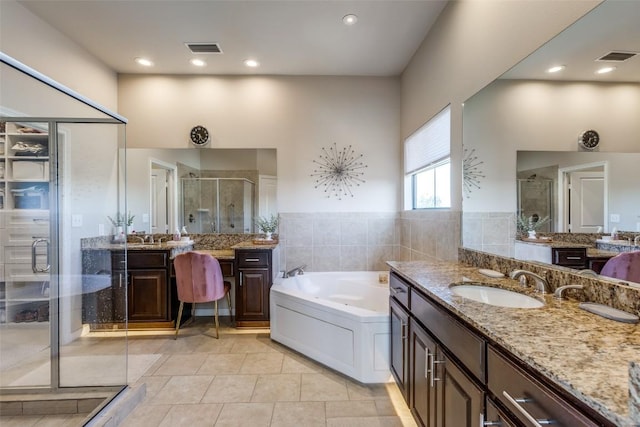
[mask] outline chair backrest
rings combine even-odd
[[[604,276],[640,283],[640,251],[635,251],[631,252],[623,252],[609,259],[603,267],[600,274]]]
[[[225,293],[223,276],[221,270],[218,260],[211,255],[194,252],[187,252],[177,255],[174,259],[174,265],[176,276],[177,289],[178,299],[183,302],[192,303],[196,303],[214,301],[224,297]]]

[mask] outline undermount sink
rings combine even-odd
[[[512,308],[539,308],[544,306],[544,302],[532,297],[519,293],[503,289],[481,285],[467,284],[452,284],[450,287],[451,292],[455,295],[475,301],[490,305]]]

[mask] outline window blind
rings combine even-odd
[[[405,140],[405,174],[410,174],[415,172],[450,156],[450,106],[448,106],[440,112]]]

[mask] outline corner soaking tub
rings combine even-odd
[[[389,314],[388,301],[389,295],[388,272],[360,272],[312,272],[285,279],[280,278],[275,281],[270,292],[270,326],[272,339],[362,383],[380,383],[390,381],[389,360]],[[380,283],[380,277],[388,280]]]

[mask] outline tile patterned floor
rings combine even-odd
[[[126,427],[187,426],[246,427],[312,427],[316,426],[329,427],[412,427],[416,425],[395,384],[373,385],[362,385],[270,340],[267,330],[244,331],[222,326],[220,340],[214,339],[210,321],[204,318],[181,330],[178,340],[173,340],[172,336],[129,337],[129,354],[155,353],[162,355],[132,387],[145,382],[147,390],[145,399],[120,425]],[[78,418],[68,417],[20,417],[21,424],[11,424],[12,420],[4,418],[2,426],[71,426],[80,425]]]

